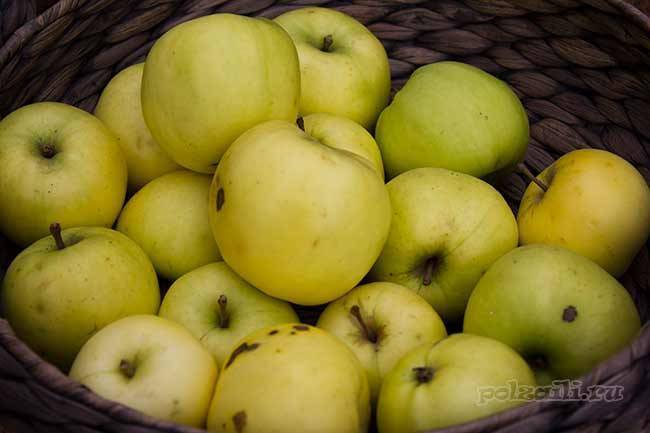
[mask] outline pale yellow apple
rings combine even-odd
[[[387,104],[391,85],[390,67],[385,49],[377,37],[362,24],[349,15],[330,8],[314,7],[306,7],[287,12],[274,19],[291,35],[296,46],[300,60],[301,80],[300,113],[304,115],[323,112],[340,115],[351,119],[368,129],[373,128],[380,113]]]
[[[383,378],[388,374],[399,360],[410,351],[419,346],[436,342],[447,336],[446,328],[440,317],[426,300],[404,286],[387,282],[377,282],[356,287],[343,297],[328,305],[319,318],[317,326],[331,333],[340,339],[357,355],[368,376],[372,402],[376,401]]]
[[[594,149],[580,149],[564,155],[541,173],[538,177],[548,188],[547,192],[536,184],[531,182],[524,195],[517,215],[521,245],[539,243],[559,246],[570,249],[594,261],[614,276],[620,276],[626,271],[633,259],[650,235],[650,190],[644,178],[633,166],[622,158],[610,152]]]
[[[300,71],[295,47],[289,35],[274,21],[229,14],[215,14],[191,20],[174,27],[156,41],[146,59],[142,85],[142,106],[145,120],[153,136],[174,161],[197,172],[212,173],[227,147],[241,134],[257,124],[274,119],[292,121],[296,119],[300,94]]]
[[[116,75],[103,90],[94,112],[97,117],[114,133],[126,159],[128,174],[128,187],[130,191],[135,192],[150,181],[162,175],[181,168],[161,148],[151,135],[145,123],[142,112],[141,97],[141,86],[144,63],[140,63],[126,68]]]
[[[224,433],[254,432],[259,433],[367,433],[370,413],[368,382],[364,371],[354,354],[334,336],[320,329],[300,324],[286,324],[262,329],[243,339],[232,352],[222,371],[211,405],[208,420],[208,429],[213,432]]]
[[[323,113],[317,113],[303,117],[305,132],[326,145],[335,148],[348,151],[361,156],[368,160],[373,166],[382,179],[384,179],[384,171],[382,159],[378,146],[371,134],[362,126],[347,118],[335,115]]]
[[[135,194],[126,204],[117,222],[117,229],[135,241],[148,255],[158,273],[165,278],[173,280],[188,272],[201,266],[221,259],[217,245],[212,235],[208,218],[208,198],[211,180],[210,176],[184,170],[167,174],[152,181]]]
[[[387,237],[390,224],[390,205],[387,191],[371,162],[352,152],[331,147],[302,131],[294,124],[282,121],[270,121],[257,126],[239,137],[225,154],[215,174],[211,188],[209,206],[212,229],[224,259],[235,271],[254,286],[272,296],[299,304],[314,305],[332,301],[356,286],[375,262]]]
[[[174,282],[166,293],[160,308],[159,315],[182,324],[198,339],[215,358],[219,365],[223,364],[236,343],[247,335],[258,329],[283,323],[294,323],[300,321],[292,308],[288,303],[271,297],[253,287],[232,271],[225,262],[207,264],[184,275]]]
[[[0,123],[0,231],[14,243],[25,246],[48,235],[50,223],[58,221],[64,228],[82,226],[100,226],[111,227],[121,210],[126,193],[127,171],[124,156],[114,136],[96,117],[74,107],[59,103],[43,102],[22,107],[4,118]]]
[[[160,303],[160,296],[157,277],[151,263],[144,253],[135,243],[119,232],[105,228],[81,227],[62,230],[61,235],[64,249],[59,249],[53,237],[49,236],[36,242],[19,254],[10,266],[3,281],[0,301],[3,316],[7,319],[18,336],[37,353],[64,370],[68,369],[83,344],[97,331],[108,324],[126,316],[136,314],[156,314]]]
[[[115,322],[94,335],[84,346],[75,360],[69,375],[99,395],[131,407],[153,417],[195,427],[204,427],[219,368],[212,357],[186,329],[172,321],[152,315],[135,315]]]

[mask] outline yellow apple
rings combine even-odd
[[[253,285],[271,296],[305,305],[321,304],[336,299],[357,285],[376,260],[386,239],[390,225],[390,205],[387,191],[371,162],[352,152],[332,147],[304,132],[297,125],[284,121],[269,121],[251,129],[238,138],[225,154],[215,174],[210,192],[209,210],[212,229],[224,259],[236,272]]]
[[[568,248],[594,261],[614,276],[620,276],[626,271],[633,259],[650,235],[650,189],[641,174],[629,163],[622,158],[607,151],[592,149],[580,149],[564,155],[541,173],[538,177],[547,190],[532,182],[524,194],[517,217],[522,245],[540,243]]]
[[[210,176],[184,170],[167,174],[152,181],[135,194],[126,204],[117,222],[117,229],[139,244],[150,258],[157,272],[165,278],[173,280],[188,272],[201,266],[221,259],[219,251],[211,232],[208,216],[208,198],[211,180]]]
[[[64,227],[93,226],[111,227],[120,212],[126,194],[127,172],[124,156],[113,134],[95,117],[74,107],[55,102],[42,102],[22,107],[4,118],[0,124],[0,231],[14,243],[25,246],[48,235],[49,226],[55,220]]]
[[[194,171],[212,173],[227,147],[242,133],[259,123],[274,119],[292,121],[296,119],[300,94],[300,72],[296,50],[289,35],[274,21],[229,14],[215,14],[187,21],[171,29],[156,41],[146,59],[142,85],[142,104],[145,121],[155,139],[175,162]]]
[[[231,353],[218,381],[208,417],[208,429],[213,432],[224,433],[240,433],[244,432],[267,433],[281,432],[286,433],[367,433],[370,413],[368,383],[365,373],[354,354],[339,340],[325,331],[307,325],[297,324],[286,324],[259,330],[243,339]]]
[[[181,168],[161,148],[151,135],[146,125],[142,114],[141,97],[141,86],[144,64],[140,63],[126,68],[116,75],[108,84],[103,91],[98,102],[94,113],[114,134],[125,155],[128,172],[128,187],[131,192],[135,192],[150,181],[162,175]]]
[[[70,377],[85,385],[99,395],[131,407],[153,417],[195,427],[204,427],[218,372],[218,368],[213,358],[186,329],[172,321],[151,315],[135,315],[115,322],[98,332],[83,346],[70,371]]]
[[[286,12],[275,19],[291,36],[296,45],[300,61],[301,81],[300,114],[305,115],[322,112],[340,115],[351,119],[368,129],[373,127],[382,109],[387,105],[391,83],[389,62],[383,45],[365,26],[353,18],[341,12],[328,8],[308,7]]]
[[[97,331],[108,324],[126,316],[136,314],[155,314],[158,310],[160,299],[157,277],[149,259],[137,245],[119,232],[105,228],[85,227],[67,229],[60,232],[58,225],[53,225],[53,234],[36,242],[19,254],[10,266],[2,284],[1,298],[2,314],[7,319],[18,336],[35,351],[64,370],[68,369],[83,344]]]
[[[436,342],[447,336],[445,325],[432,307],[421,297],[407,288],[397,284],[386,282],[379,282],[358,286],[341,298],[328,305],[319,318],[317,326],[331,333],[339,338],[357,355],[368,375],[371,393],[371,400],[375,403],[383,379],[401,358],[413,349],[419,346]]]

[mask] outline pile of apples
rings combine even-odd
[[[305,7],[269,20],[222,14],[193,19],[169,30],[153,46],[145,62],[122,70],[105,88],[93,115],[60,103],[38,103],[20,108],[0,121],[0,231],[23,249],[8,268],[0,291],[2,314],[32,349],[96,393],[162,419],[219,432],[356,433],[376,424],[380,433],[409,433],[467,422],[526,402],[516,396],[480,401],[479,391],[490,387],[546,385],[558,379],[579,377],[632,341],[642,325],[633,300],[616,278],[624,273],[650,234],[650,188],[637,170],[622,158],[602,150],[578,150],[562,156],[536,178],[522,166],[529,138],[528,118],[520,100],[504,82],[470,65],[445,61],[420,67],[389,104],[391,78],[387,54],[375,35],[343,12]],[[531,177],[517,216],[491,183],[518,168]],[[292,305],[326,305],[315,327],[300,323]],[[162,295],[158,277],[172,284]]]

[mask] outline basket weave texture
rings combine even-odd
[[[56,100],[92,110],[104,86],[120,69],[143,60],[155,39],[175,24],[207,14],[225,12],[273,17],[293,8],[314,5],[332,7],[354,16],[366,25],[382,40],[390,57],[394,90],[400,88],[416,67],[449,58],[473,64],[506,80],[523,100],[531,121],[531,140],[526,162],[533,172],[539,172],[559,156],[574,149],[590,147],[613,151],[631,162],[650,181],[650,19],[624,0],[382,0],[333,1],[311,0],[62,0],[32,21],[36,9],[30,1],[0,0],[0,117],[21,106],[35,101]],[[623,385],[623,400],[615,402],[591,401],[538,401],[476,422],[441,430],[446,433],[511,432],[578,432],[583,433],[650,432],[650,258],[647,244],[621,281],[631,293],[646,325],[632,345],[582,378],[582,385]],[[100,398],[36,356],[13,333],[8,323],[0,318],[0,426],[12,433],[68,432],[73,433],[108,433],[199,432],[194,429],[157,421],[118,404]],[[515,210],[527,182],[513,173],[498,186]],[[16,250],[0,237],[0,267],[6,266]]]

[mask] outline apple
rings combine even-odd
[[[242,133],[259,123],[274,119],[292,121],[296,119],[300,94],[300,71],[296,49],[287,33],[274,21],[229,14],[215,14],[191,20],[174,27],[156,41],[146,59],[142,84],[142,104],[145,121],[155,139],[174,161],[185,167],[198,172],[212,173],[227,147]]]
[[[464,332],[495,338],[510,346],[526,358],[534,369],[540,383],[548,383],[556,379],[576,378],[588,372],[599,363],[628,345],[640,329],[640,319],[632,298],[618,281],[592,261],[564,248],[544,245],[530,245],[515,249],[498,260],[479,281],[470,298],[464,319]]]
[[[315,327],[299,324],[285,324],[261,329],[243,339],[232,352],[223,368],[210,408],[207,427],[210,431],[220,433],[231,432],[336,433],[367,433],[370,413],[368,382],[364,371],[356,357],[345,345],[332,335]]]
[[[392,178],[410,169],[424,167],[440,167],[480,177],[497,174],[511,169],[523,160],[529,139],[529,127],[527,115],[521,102],[507,84],[493,76],[471,65],[446,61],[423,66],[416,70],[405,85],[395,96],[391,104],[382,112],[377,124],[375,137],[382,153],[387,176]]]
[[[188,272],[201,266],[221,259],[217,245],[212,235],[208,217],[208,199],[211,180],[211,176],[183,170],[166,174],[148,183],[127,202],[118,220],[116,228],[137,243],[147,253],[159,275],[170,280],[174,280]]]
[[[3,281],[0,296],[1,313],[9,322],[19,338],[29,345],[33,350],[66,372],[82,346],[99,329],[123,317],[136,314],[156,314],[160,303],[160,296],[157,278],[151,263],[143,251],[132,241],[117,231],[99,227],[86,227],[72,228],[61,231],[59,224],[52,224],[52,235],[38,241],[21,252],[10,265]]]
[[[114,134],[126,158],[128,177],[128,188],[131,192],[135,192],[150,181],[164,174],[177,170],[181,168],[165,153],[151,135],[145,123],[142,112],[141,97],[141,85],[144,66],[144,62],[128,67],[116,75],[103,90],[96,107],[94,113]]]
[[[195,427],[204,427],[219,368],[212,357],[186,329],[172,321],[152,315],[134,315],[112,323],[94,335],[83,347],[76,358],[70,372],[70,377],[86,386],[99,395],[131,407],[153,417]]]
[[[582,149],[565,154],[541,173],[536,180],[540,185],[533,181],[525,191],[517,217],[522,245],[540,243],[568,248],[592,260],[616,277],[621,276],[630,265],[634,257],[645,243],[650,235],[650,189],[641,174],[629,163],[622,158],[610,152],[594,149]]]
[[[481,180],[468,175],[439,168],[421,168],[408,171],[393,179],[387,185],[393,212],[390,234],[381,254],[370,272],[370,278],[375,281],[391,281],[405,286],[415,291],[427,300],[446,322],[455,322],[462,318],[466,303],[472,290],[482,275],[494,261],[517,246],[518,236],[515,217],[503,198],[492,186]]]
[[[485,417],[522,404],[534,396],[535,376],[524,360],[514,351],[500,342],[484,337],[465,334],[455,334],[439,342],[417,348],[401,359],[397,365],[385,378],[381,389],[377,410],[378,433],[412,433],[432,430],[462,423]],[[513,396],[508,393],[509,388],[514,390]]]
[[[126,192],[127,172],[124,156],[113,134],[95,117],[79,109],[60,103],[44,102],[25,106],[11,113],[0,122],[0,177],[0,231],[12,241],[21,246],[26,246],[47,235],[51,221],[58,221],[64,227],[89,226],[100,226],[111,227],[118,215],[123,204]]]
[[[307,134],[294,124],[283,121],[269,121],[247,131],[229,148],[217,168],[210,191],[209,208],[210,221],[215,238],[225,261],[248,282],[271,296],[303,305],[315,305],[332,301],[354,288],[366,274],[378,256],[387,237],[390,224],[390,202],[385,186],[370,161],[349,151],[332,147]]]
[[[326,145],[338,149],[351,152],[363,157],[369,161],[383,180],[384,178],[384,171],[382,159],[379,149],[376,142],[370,133],[360,125],[344,117],[325,113],[315,113],[304,117],[302,120],[304,124],[304,131],[309,135],[320,141]]]
[[[294,323],[300,321],[292,308],[288,303],[269,297],[249,284],[231,270],[224,261],[205,265],[186,274],[174,282],[166,293],[160,308],[159,315],[183,325],[194,335],[215,358],[221,367],[236,343],[247,335],[258,329],[283,323]]]
[[[336,114],[350,119],[368,129],[373,128],[381,110],[387,105],[391,86],[390,68],[386,52],[382,44],[367,28],[350,16],[329,8],[309,7],[286,12],[274,19],[287,31],[295,43],[299,55],[301,83],[300,112],[303,116],[314,113],[325,113]]]
[[[447,336],[445,325],[432,307],[421,297],[405,287],[390,282],[378,282],[359,286],[329,305],[319,317],[317,326],[338,337],[357,355],[368,376],[372,402],[376,401],[383,378],[388,374],[400,359],[415,347],[436,342]]]

